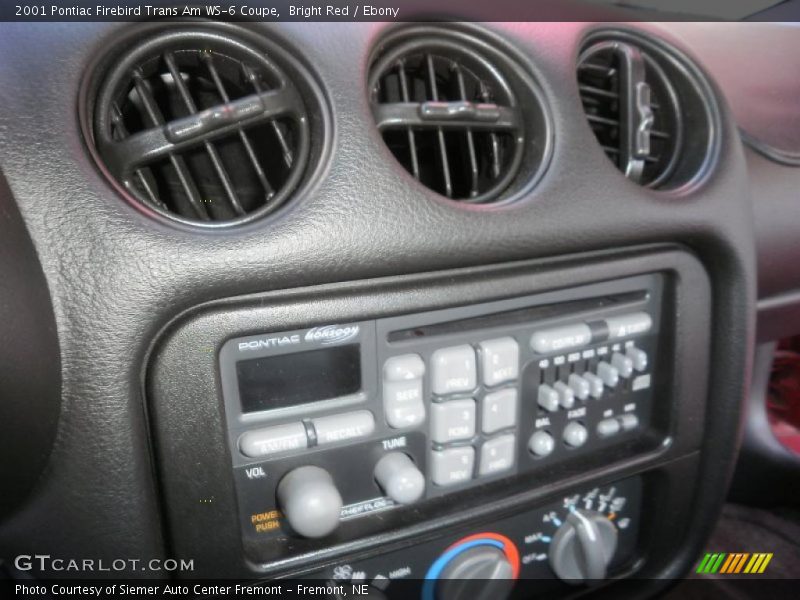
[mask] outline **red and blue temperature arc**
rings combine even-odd
[[[514,543],[507,537],[497,533],[485,532],[464,537],[451,545],[446,550],[431,566],[425,576],[422,593],[422,600],[435,600],[435,585],[442,572],[450,561],[460,554],[472,548],[483,546],[491,546],[500,549],[505,555],[512,567],[512,575],[513,579],[519,578],[520,562],[519,553]]]

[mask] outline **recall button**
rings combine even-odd
[[[319,446],[370,436],[375,428],[375,422],[372,413],[366,410],[356,411],[312,419],[313,426],[316,432],[317,442]]]

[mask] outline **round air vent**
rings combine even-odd
[[[509,197],[524,187],[532,185],[545,166],[551,145],[549,120],[541,94],[529,75],[505,53],[467,33],[427,27],[401,31],[384,40],[373,56],[368,83],[373,114],[378,128],[387,146],[399,163],[423,185],[448,198],[471,203],[486,203]]]
[[[668,189],[683,185],[702,173],[710,158],[714,141],[715,117],[711,92],[696,68],[659,43],[627,32],[613,32],[592,35],[580,55],[577,72],[580,97],[590,126],[607,156],[627,178],[646,187]]]
[[[209,228],[245,223],[264,215],[281,205],[301,183],[312,151],[312,128],[319,105],[308,105],[309,100],[320,98],[303,69],[288,54],[266,41],[233,28],[188,24],[184,26],[172,24],[166,29],[162,26],[108,59],[92,92],[94,101],[87,112],[94,153],[103,171],[114,181],[129,200],[173,220]]]

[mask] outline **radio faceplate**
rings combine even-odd
[[[326,470],[341,498],[338,528],[330,537],[336,543],[359,535],[358,522],[384,511],[405,508],[392,495],[414,505],[501,480],[523,476],[540,485],[538,474],[553,480],[550,467],[560,464],[567,473],[622,448],[634,453],[654,448],[666,439],[666,423],[653,420],[653,408],[663,384],[659,340],[665,274],[653,274],[511,299],[407,315],[236,338],[224,343],[220,353],[221,382],[243,539],[258,563],[286,557],[304,549],[303,544],[274,542],[298,535],[276,501],[278,486],[287,473],[311,465]],[[387,489],[387,479],[376,480],[376,464],[392,452],[405,454],[421,476],[402,495]]]

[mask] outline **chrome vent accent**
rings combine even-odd
[[[298,186],[308,163],[310,148],[309,112],[301,92],[270,48],[257,46],[252,39],[242,39],[226,31],[190,26],[162,31],[134,45],[115,58],[99,87],[93,112],[93,135],[98,157],[110,176],[121,184],[125,193],[143,206],[171,219],[194,225],[216,227],[247,222],[268,213],[281,205]]]
[[[519,178],[522,171],[537,171],[549,146],[547,125],[541,100],[517,66],[499,51],[465,33],[429,29],[407,32],[384,44],[371,66],[369,87],[373,116],[384,141],[396,159],[419,182],[434,191],[451,199],[473,203],[489,203],[507,195]],[[527,109],[521,105],[523,99],[529,102]],[[530,148],[533,156],[525,157]]]

